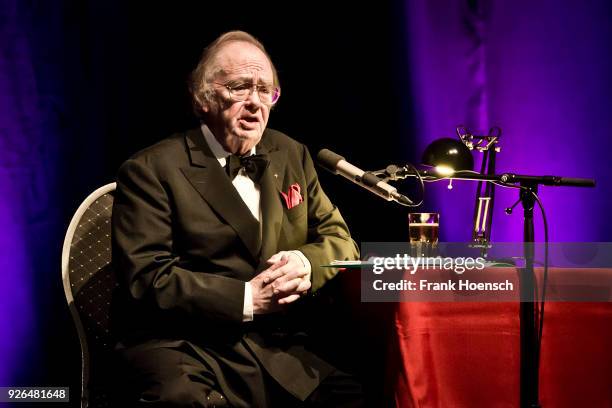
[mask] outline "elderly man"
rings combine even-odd
[[[117,349],[128,370],[126,388],[137,406],[192,407],[224,406],[247,407],[336,406],[362,406],[360,383],[311,352],[303,323],[317,318],[307,308],[311,296],[336,274],[336,270],[320,267],[335,259],[357,259],[358,250],[340,213],[321,189],[310,154],[304,145],[266,126],[272,106],[279,100],[280,89],[276,71],[263,46],[249,34],[237,31],[224,34],[208,46],[192,75],[191,92],[202,127],[169,138],[136,154],[120,167],[113,216],[113,259],[122,286],[112,313],[119,339]]]

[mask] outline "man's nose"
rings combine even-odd
[[[248,98],[247,98],[246,102],[248,102],[248,105],[251,106],[258,108],[262,106],[263,104],[260,98],[258,90],[255,88],[253,88],[250,93]]]

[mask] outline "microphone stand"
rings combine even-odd
[[[520,198],[524,211],[523,238],[524,246],[525,267],[519,269],[520,312],[520,408],[540,408],[539,397],[539,364],[540,342],[537,325],[542,323],[536,317],[538,313],[536,299],[536,281],[534,271],[534,244],[535,240],[533,211],[535,204],[539,185],[581,187],[595,187],[595,180],[580,178],[568,178],[556,176],[536,176],[507,173],[499,175],[482,174],[470,171],[458,171],[450,176],[440,175],[435,169],[419,171],[419,175],[415,174],[411,166],[390,166],[384,171],[388,178],[394,180],[419,176],[428,181],[435,181],[448,179],[459,180],[473,180],[490,182],[502,185],[514,187],[520,186]],[[542,299],[542,309],[544,305],[544,299]]]
[[[538,311],[536,300],[536,282],[534,270],[534,246],[535,238],[533,212],[538,184],[533,182],[521,182],[520,198],[524,212],[523,238],[524,248],[525,268],[519,268],[519,288],[521,301],[519,310],[520,330],[520,403],[522,408],[539,408],[539,346],[541,339],[538,338],[538,330],[536,318]]]

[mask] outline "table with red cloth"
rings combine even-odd
[[[520,334],[519,327],[519,302],[405,302],[396,303],[394,336],[389,354],[389,367],[393,367],[390,379],[397,407],[452,407],[519,407]],[[612,408],[612,302],[555,302],[546,303],[540,371],[540,400],[542,407],[564,408],[564,407]],[[487,273],[496,274],[496,280],[508,279],[518,283],[516,268],[491,268]],[[599,280],[612,278],[612,270],[586,270],[576,271]],[[563,270],[550,268],[550,276],[562,276]],[[556,284],[553,278],[547,287],[554,294]],[[541,270],[536,270],[536,275],[541,279]]]

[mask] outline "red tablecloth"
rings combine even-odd
[[[396,406],[404,408],[413,407],[519,407],[519,371],[520,363],[519,302],[403,302],[396,305],[394,346],[390,352],[390,365],[395,367],[391,380],[394,385]],[[546,305],[540,372],[540,402],[544,408],[552,407],[557,408],[571,407],[612,408],[612,303],[552,302]],[[493,273],[516,275],[516,270],[509,268],[501,268]]]

